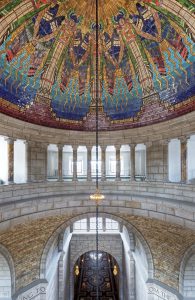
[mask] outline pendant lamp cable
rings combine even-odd
[[[94,0],[96,1],[96,72],[95,77],[96,81],[95,82],[95,87],[96,93],[95,91],[96,103],[96,152],[96,190],[97,192],[99,187],[98,178],[98,158],[99,160],[98,153],[98,132],[99,128],[98,127],[99,107],[98,108],[99,100],[99,85],[100,87],[99,78],[99,15],[98,8],[99,10],[98,4],[98,0]],[[99,234],[98,229],[99,231],[98,216],[99,210],[98,206],[98,202],[96,202],[96,299],[99,300],[99,262],[98,258],[99,246]]]

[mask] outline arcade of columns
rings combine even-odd
[[[190,137],[180,137],[181,153],[181,182],[186,184],[187,180],[187,142]],[[14,183],[14,143],[15,139],[8,137],[10,138],[6,138],[8,149],[8,184]],[[163,148],[163,157],[164,177],[163,181],[166,182],[168,181],[168,146],[169,142],[170,141],[167,140],[159,142]],[[130,180],[135,182],[135,150],[136,144],[130,144]],[[64,144],[58,144],[58,180],[63,181],[63,150]],[[115,180],[121,180],[120,175],[121,166],[120,153],[121,145],[115,145],[116,153],[116,176]],[[100,146],[101,150],[101,179],[102,181],[106,180],[105,164],[106,154],[106,146]],[[78,145],[72,145],[73,153],[73,176],[72,180],[75,181],[77,180],[77,153]],[[92,180],[91,171],[91,154],[92,146],[87,146],[87,181]],[[28,176],[27,181],[30,182],[31,180],[30,164],[31,166],[29,149],[31,144],[25,141],[27,149],[27,172]],[[146,173],[147,173],[147,155],[150,150],[151,143],[146,143]],[[42,145],[45,150],[45,154],[47,158],[47,147],[49,146],[45,143]],[[45,168],[45,181],[47,177],[47,165]],[[149,174],[146,175],[146,180],[150,180]]]

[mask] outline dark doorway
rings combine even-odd
[[[96,267],[96,263],[97,255],[95,251],[90,251],[81,256],[77,261],[74,268],[74,300],[97,300]],[[118,265],[115,259],[109,254],[105,252],[99,251],[98,255],[99,275],[98,283],[99,287],[99,300],[119,300],[119,270]]]

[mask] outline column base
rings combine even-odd
[[[14,183],[14,181],[8,181],[8,185],[13,185]]]
[[[65,179],[61,178],[56,181],[60,182],[63,182],[64,180]]]

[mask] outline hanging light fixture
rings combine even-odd
[[[113,275],[116,276],[117,276],[118,272],[117,266],[115,265],[114,264]]]
[[[77,264],[75,267],[75,275],[78,276],[79,274],[79,268]]]
[[[96,57],[95,66],[96,64],[95,73],[95,97],[95,101],[96,121],[96,191],[95,193],[90,195],[90,200],[91,200],[95,201],[96,205],[96,281],[95,279],[96,285],[96,299],[99,300],[99,258],[98,254],[99,250],[99,234],[98,229],[99,206],[100,202],[104,199],[104,195],[100,192],[99,188],[98,175],[99,174],[98,169],[98,145],[99,139],[98,141],[99,135],[98,137],[99,130],[98,126],[99,108],[99,89],[100,85],[99,80],[99,19],[98,4],[98,0],[96,0],[96,52]]]

